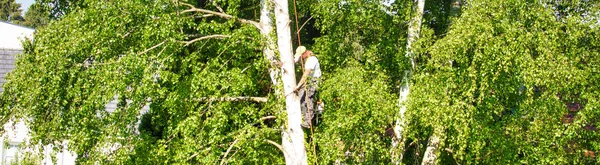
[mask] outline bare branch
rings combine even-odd
[[[185,10],[181,13],[198,12],[206,14],[210,14],[218,16],[222,18],[229,19],[234,19],[234,17],[234,16],[224,13],[223,11],[219,12],[215,12],[215,11],[198,8],[190,4],[181,2],[181,4],[189,7],[190,9]],[[258,29],[262,29],[259,23],[255,21],[239,18],[235,18],[238,21],[242,23],[250,24],[258,28]],[[221,9],[217,6],[218,9],[223,10]]]
[[[232,148],[233,148],[238,141],[240,139],[236,139],[230,146],[226,151],[222,159],[221,158],[221,162],[220,165],[224,165],[226,162],[227,159],[228,161],[227,157]]]
[[[227,38],[231,36],[225,35],[208,35],[210,36],[205,36],[201,37],[188,41],[180,41],[186,45],[184,46],[187,46],[195,42],[202,40],[216,38],[222,39],[223,38]]]
[[[277,117],[275,116],[268,116],[260,118],[261,121],[272,119],[275,119]]]
[[[222,13],[224,13],[224,11],[219,5],[215,5],[216,8]]]
[[[147,49],[137,54],[137,55],[141,55],[146,53],[149,52],[149,51],[154,49],[164,44],[165,42],[166,44],[166,40],[162,42]]]
[[[271,140],[267,140],[269,139],[265,140],[266,142],[273,145],[283,152],[284,155],[287,155],[286,151],[283,149],[282,145],[278,144],[278,143]]]
[[[206,14],[199,16],[195,16],[195,18],[205,18],[214,16],[214,14]]]
[[[223,102],[228,102],[243,101],[247,101],[260,103],[264,103],[268,101],[268,98],[266,97],[245,97],[241,96],[243,97],[231,97],[213,98],[207,98],[209,97],[195,99],[195,101],[204,102],[216,102],[214,101]]]
[[[308,22],[309,21],[314,17],[312,15],[310,18],[305,21],[302,25],[296,32],[296,33],[300,33],[301,29],[303,29],[303,28]]]

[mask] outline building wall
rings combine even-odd
[[[15,68],[15,56],[18,54],[22,53],[22,50],[12,49],[4,49],[0,48],[0,92],[4,91],[3,85],[6,81],[5,78],[7,74]]]

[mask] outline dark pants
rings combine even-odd
[[[305,88],[301,88],[299,91],[300,100],[301,104],[301,108],[304,119],[304,124],[311,125],[312,118],[314,117],[314,111],[316,107],[316,100],[315,96],[318,88],[319,79],[313,79],[308,81]]]

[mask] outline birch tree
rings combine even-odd
[[[79,154],[78,161],[83,164],[103,163],[114,164],[140,163],[161,164],[181,163],[198,164],[221,164],[232,163],[249,164],[282,163],[283,157],[278,144],[272,141],[281,138],[278,120],[285,121],[285,115],[274,107],[278,107],[276,99],[267,99],[275,81],[267,75],[277,66],[274,57],[272,40],[263,45],[262,39],[269,39],[268,9],[264,10],[263,26],[257,22],[252,10],[241,10],[242,8],[261,9],[258,1],[218,2],[152,1],[103,2],[89,1],[81,2],[90,6],[75,9],[37,33],[35,42],[26,44],[27,51],[20,57],[16,68],[8,78],[3,98],[11,101],[11,105],[3,108],[16,116],[29,116],[33,136],[44,143],[66,139],[70,140],[69,147]],[[119,96],[117,109],[113,112],[106,112],[104,105],[113,99],[115,95]],[[141,108],[149,104],[149,111],[142,114]],[[60,47],[47,45],[77,45],[70,47]],[[22,84],[28,84],[42,88],[30,88]],[[105,148],[115,144],[108,153]],[[266,2],[262,7],[268,7]]]
[[[406,112],[411,121],[409,131],[412,139],[432,139],[436,134],[440,141],[437,147],[439,156],[433,162],[464,164],[506,164],[523,163],[544,164],[595,163],[596,140],[589,141],[588,138],[597,138],[596,121],[585,120],[584,118],[597,118],[597,114],[588,113],[586,108],[597,104],[583,101],[597,99],[583,93],[595,93],[596,88],[578,87],[582,84],[597,83],[596,78],[587,76],[597,64],[597,60],[593,60],[589,57],[596,53],[595,45],[599,42],[590,39],[597,35],[596,29],[581,21],[582,17],[571,17],[568,22],[556,21],[554,11],[536,2],[512,1],[468,1],[469,5],[461,9],[460,18],[454,21],[448,33],[438,39],[425,27],[417,56],[422,58],[423,67],[412,76],[415,83],[411,87],[411,93],[420,93],[418,97],[410,97],[408,107],[415,110]],[[574,62],[580,60],[587,61],[584,63]],[[564,29],[558,31],[549,29]],[[414,132],[421,132],[415,136]]]
[[[283,92],[285,93],[285,99],[287,116],[287,120],[285,128],[282,133],[282,144],[287,165],[307,165],[307,156],[305,146],[304,133],[301,127],[302,120],[300,106],[300,99],[294,90],[296,83],[296,79],[294,67],[294,61],[293,57],[291,36],[289,11],[288,10],[288,4],[287,0],[275,0],[275,14],[277,37],[277,41],[280,59],[283,64],[282,71]]]
[[[406,48],[406,56],[409,60],[411,64],[411,68],[405,71],[402,85],[400,89],[399,100],[399,118],[395,121],[394,131],[395,137],[392,142],[392,149],[393,161],[398,165],[402,160],[402,156],[404,153],[404,144],[403,142],[405,138],[404,136],[405,118],[406,106],[404,105],[410,93],[410,80],[412,75],[412,71],[415,67],[415,61],[413,44],[419,36],[425,5],[425,0],[416,0],[416,6],[414,9],[414,14],[410,21],[408,30],[408,34]]]

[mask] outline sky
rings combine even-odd
[[[26,12],[30,5],[34,3],[34,0],[16,0],[16,2],[21,4],[21,8],[23,9],[23,15]]]

